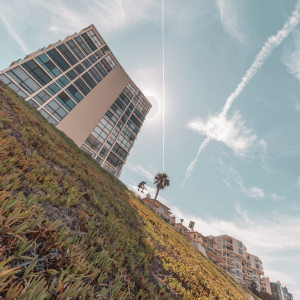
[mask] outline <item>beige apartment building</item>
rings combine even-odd
[[[33,106],[51,123],[73,140],[82,150],[86,152],[114,176],[119,177],[131,149],[140,131],[146,116],[151,108],[151,104],[126,73],[102,37],[93,25],[86,28],[77,33],[28,55],[22,60],[15,61],[6,69],[0,72],[0,79],[9,86]]]
[[[208,236],[217,243],[218,250],[222,251],[223,257],[225,261],[219,265],[232,277],[241,284],[248,287],[252,279],[257,285],[258,291],[262,290],[266,292],[270,293],[270,286],[269,279],[264,277],[263,263],[258,257],[247,252],[247,249],[243,242],[232,237],[228,235],[224,234],[219,236]]]
[[[147,206],[151,208],[166,221],[170,224],[170,225],[175,226],[175,218],[170,211],[170,208],[169,208],[158,200],[151,199],[151,195],[148,193],[145,198],[141,199]],[[154,200],[154,204],[153,202]]]

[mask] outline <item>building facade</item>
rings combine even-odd
[[[167,221],[170,225],[175,226],[175,218],[172,214],[169,208],[158,200],[151,199],[151,195],[148,193],[145,198],[141,199],[147,206],[151,208],[166,221]]]
[[[293,300],[293,296],[290,292],[289,294],[287,287],[282,287],[280,280],[275,282],[271,282],[270,285],[271,285],[271,289],[272,295],[276,297],[276,299],[281,300]]]
[[[86,152],[114,176],[119,177],[130,151],[148,113],[151,108],[151,104],[133,82],[121,66],[93,24],[79,32],[26,56],[23,60],[13,62],[10,67],[0,72],[0,79],[39,111],[46,119],[73,140],[82,150]]]
[[[243,242],[232,237],[228,235],[224,234],[219,236],[209,236],[213,241],[217,243],[217,249],[221,251],[223,256],[225,259],[219,266],[222,268],[232,277],[238,282],[246,287],[253,281],[256,283],[258,291],[262,290],[265,291],[267,290],[266,282],[266,278],[264,277],[264,273],[262,261],[258,257],[247,252],[247,249]]]

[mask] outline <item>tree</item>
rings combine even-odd
[[[165,173],[158,173],[154,178],[154,184],[156,187],[157,191],[154,199],[152,203],[152,209],[157,197],[160,190],[164,190],[166,187],[170,186],[170,181],[167,174]]]

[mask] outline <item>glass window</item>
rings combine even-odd
[[[112,56],[108,55],[105,57],[106,60],[109,64],[111,68],[114,68],[116,65],[114,61],[111,57]]]
[[[144,114],[142,115],[146,115],[147,114],[147,110],[139,103],[138,102],[137,106],[139,110]]]
[[[77,58],[80,61],[81,60],[85,57],[84,55],[75,44],[72,40],[67,41],[66,43]]]
[[[33,106],[33,107],[37,109],[39,106],[36,102],[31,99],[28,101],[29,104]]]
[[[86,59],[82,62],[85,67],[85,68],[89,68],[91,65],[91,63],[87,60],[89,59]]]
[[[90,91],[89,87],[85,84],[81,78],[78,78],[74,83],[78,89],[82,92],[83,95],[87,95]]]
[[[24,98],[26,98],[29,96],[26,94],[17,86],[6,76],[3,74],[0,75],[0,80],[1,80],[13,90],[20,96]]]
[[[97,62],[97,61],[96,57],[92,54],[92,56],[91,54],[88,58],[92,65],[93,64]]]
[[[52,100],[45,106],[45,109],[54,116],[57,120],[61,121],[67,114],[67,113],[56,101]]]
[[[65,71],[70,68],[70,67],[66,62],[60,55],[56,50],[57,49],[52,49],[47,52],[47,53],[50,57],[62,71]]]
[[[79,74],[83,73],[85,71],[84,67],[80,64],[78,64],[75,68],[74,66],[74,70]]]
[[[103,166],[101,166],[111,174],[116,177],[118,176],[118,172],[113,169],[108,163],[104,162]]]
[[[123,92],[130,100],[133,96],[133,94],[129,91],[127,87],[126,87],[123,91]]]
[[[106,139],[108,136],[108,134],[106,133],[101,129],[97,126],[96,126],[92,133],[93,136],[103,143],[104,143]]]
[[[238,247],[241,248],[242,248],[242,243],[240,242],[238,242]]]
[[[165,209],[163,207],[159,206],[158,209],[159,212],[163,214],[165,214]]]
[[[48,76],[33,60],[31,60],[27,62],[23,64],[22,63],[22,67],[34,78],[43,86],[47,84],[52,80],[51,77]]]
[[[66,88],[66,91],[78,104],[83,98],[82,94],[76,89],[74,85],[71,84],[71,85],[67,87],[69,88]]]
[[[140,100],[141,104],[145,107],[148,112],[150,107],[149,105],[146,101],[145,99],[141,98]]]
[[[257,258],[255,258],[255,262],[258,263],[259,263],[259,259]]]
[[[100,152],[99,155],[103,158],[105,158],[108,152],[108,150],[104,147],[103,147]]]
[[[70,83],[70,81],[64,76],[61,77],[56,81],[62,88],[66,86],[66,85]]]
[[[63,107],[69,111],[71,111],[76,105],[71,99],[65,92],[63,92],[59,94],[56,98],[57,101],[61,104],[62,104]]]
[[[52,96],[55,95],[59,90],[60,92],[60,87],[55,83],[53,83],[46,88],[46,89]]]
[[[88,154],[93,158],[95,157],[95,153],[94,153],[87,148],[83,145],[79,148]]]
[[[132,100],[132,103],[135,105],[138,101],[138,99],[136,95]]]
[[[103,67],[98,63],[95,65],[96,68],[103,77],[104,77],[108,74],[107,73]]]
[[[258,268],[259,270],[259,264],[255,264],[257,270]]]
[[[97,83],[99,83],[102,79],[102,78],[93,66],[89,71],[89,72]]]
[[[139,129],[141,125],[141,122],[133,115],[131,115],[130,119]]]
[[[98,60],[103,56],[103,52],[101,50],[97,50],[99,51],[95,52],[95,55]]]
[[[238,249],[239,253],[239,254],[243,255],[243,253],[242,249]]]
[[[78,45],[85,55],[89,55],[91,52],[84,42],[83,41],[81,37],[78,36],[74,38],[75,41]]]
[[[118,120],[110,111],[107,111],[106,115],[113,124],[115,125]]]
[[[95,138],[91,135],[86,139],[85,144],[86,145],[96,152],[98,152],[102,146],[102,144]]]
[[[113,69],[112,68],[105,58],[104,57],[101,61],[100,59],[101,64],[105,67],[108,72],[109,72]]]
[[[96,159],[96,161],[101,167],[101,165],[103,161],[100,157],[99,155]]]
[[[122,133],[125,135],[126,135],[127,138],[131,141],[133,141],[135,137],[135,135],[128,130],[129,129],[124,128]]]
[[[119,118],[122,114],[122,112],[114,103],[111,107],[111,108],[113,111],[113,112],[117,114]]]
[[[125,160],[126,157],[128,153],[119,145],[116,142],[112,150],[115,154],[117,154],[121,159]]]
[[[131,142],[127,141],[127,139],[121,135],[120,135],[118,139],[118,143],[128,152],[131,147]]]
[[[221,237],[218,237],[217,241],[218,239],[218,242],[221,242]]]
[[[92,50],[93,51],[95,51],[97,48],[96,47],[89,37],[86,33],[84,33],[81,35]]]
[[[94,30],[90,30],[87,32],[90,37],[94,42],[97,47],[101,47],[102,44],[101,43],[98,38],[93,31]]]
[[[133,132],[137,134],[138,133],[138,129],[129,119],[126,125],[126,127],[133,131]]]
[[[45,91],[41,91],[41,92],[37,94],[37,95],[32,98],[41,105],[45,103],[46,101],[50,99],[50,97]]]
[[[126,105],[118,98],[117,99],[115,102],[115,103],[123,112],[126,108]]]
[[[113,127],[105,118],[101,118],[103,119],[98,123],[98,126],[102,129],[108,134],[110,134],[111,131]]]
[[[121,116],[121,121],[125,124],[127,120],[127,118],[125,114],[123,114],[122,118]]]
[[[40,87],[33,79],[29,77],[29,76],[26,72],[21,69],[21,67],[17,67],[7,72],[8,75],[18,84],[23,88],[30,94],[32,94],[37,91]]]
[[[70,70],[67,74],[66,72],[66,75],[71,81],[75,79],[78,75],[77,74],[74,70]]]
[[[125,95],[124,93],[121,93],[119,97],[126,105],[128,105],[130,101]]]
[[[39,111],[44,118],[48,120],[48,122],[54,125],[55,126],[59,123],[52,117],[43,109],[39,110]]]
[[[58,46],[57,47],[57,48],[69,63],[71,65],[73,65],[77,63],[79,61],[76,58],[68,48],[63,44],[62,44]]]
[[[134,114],[138,117],[141,122],[143,122],[144,121],[144,117],[140,112],[138,109],[134,109]]]
[[[105,54],[109,52],[109,50],[108,46],[105,45],[105,46],[100,49],[103,51],[104,55]]]
[[[218,244],[218,249],[222,249],[222,245],[220,244]]]
[[[130,109],[131,112],[133,110],[134,106],[131,102],[128,108]]]
[[[130,93],[135,94],[136,92],[135,88],[130,84],[132,83],[128,83],[127,86],[127,88],[132,92]]]
[[[46,55],[47,54],[43,54],[35,58],[40,64],[48,73],[52,78],[55,78],[61,74],[61,72],[57,67]]]
[[[114,140],[113,139],[109,137],[106,142],[105,145],[109,150],[114,143]]]
[[[125,112],[126,116],[129,117],[129,116],[131,113],[131,112],[128,108]]]
[[[121,169],[123,162],[120,158],[119,158],[113,153],[111,151],[107,158],[107,162],[111,164],[114,167],[119,170]]]
[[[92,89],[97,85],[95,81],[93,79],[88,72],[87,72],[83,74],[82,77],[91,89]]]

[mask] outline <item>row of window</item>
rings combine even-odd
[[[141,123],[133,114],[128,121],[128,118],[133,110],[135,101],[130,102],[136,92],[136,91],[130,83],[123,91],[109,109],[103,118],[95,128],[84,144],[97,153],[101,148],[106,150],[105,153],[109,153],[107,149],[112,149],[106,160],[114,167],[119,170],[122,166],[123,162],[126,158],[130,149],[135,136],[133,132],[137,133]],[[103,163],[104,156],[99,154],[97,158],[99,164]],[[135,113],[139,116],[142,114],[139,111],[135,109]],[[119,135],[120,131],[123,127],[122,134]],[[114,143],[118,136],[117,142],[114,145]],[[98,159],[99,155],[102,159]],[[117,124],[114,130],[112,129]],[[123,128],[124,124],[127,126]]]
[[[39,83],[43,86],[47,84],[54,78],[60,75],[61,71],[56,67],[58,66],[62,71],[66,71],[70,67],[59,54],[56,49],[52,49],[47,52],[49,57],[53,60],[53,62],[44,54],[43,54],[35,58],[41,64],[42,68],[39,67],[33,59],[23,64],[22,63],[22,67]],[[11,70],[6,73],[19,84],[23,88],[30,94],[34,93],[41,87],[33,81],[19,66]],[[73,65],[78,62],[77,60],[67,47],[63,43],[57,47],[60,52],[71,65]],[[81,53],[74,43],[70,39],[69,43],[73,48],[77,50],[77,57]],[[93,40],[96,42],[97,38],[91,29],[89,32],[89,36],[94,36]],[[88,36],[85,33],[85,40],[92,43]],[[22,97],[27,98],[26,94],[22,93]],[[101,55],[102,51],[100,50],[96,52]],[[93,45],[92,49],[96,50],[97,48]],[[107,60],[113,61],[110,56]],[[102,45],[101,44],[98,40],[98,45]],[[108,48],[106,46],[105,50],[106,52]],[[80,56],[81,60],[84,57]]]

